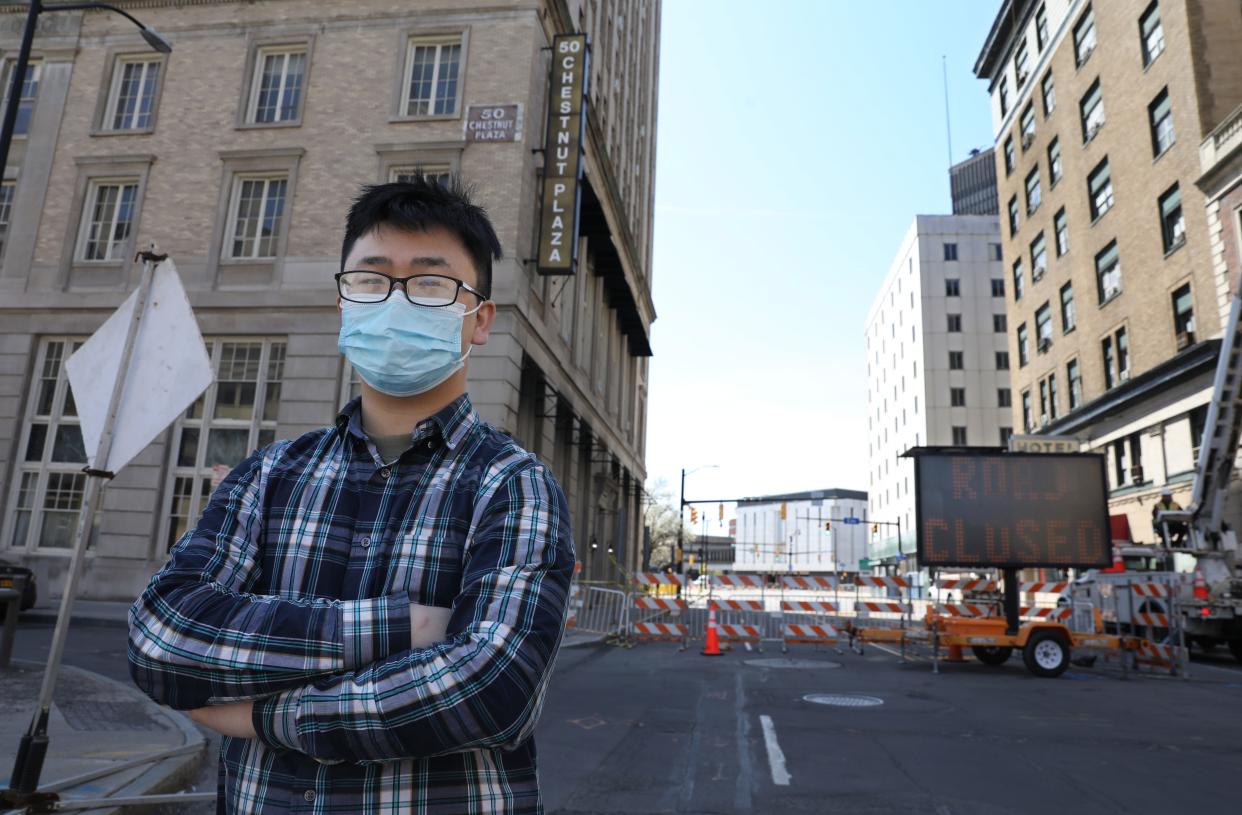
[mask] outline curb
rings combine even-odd
[[[109,617],[89,616],[76,613],[71,616],[71,625],[99,627],[118,627],[125,628],[129,625],[127,619],[117,619]],[[21,612],[18,617],[19,626],[23,623],[41,623],[56,624],[59,618],[59,612],[36,609],[32,609],[25,612]]]
[[[109,796],[134,796],[179,791],[192,779],[206,756],[207,740],[188,716],[157,704],[133,687],[95,672],[62,663],[61,673],[76,673],[88,675],[96,682],[116,688],[120,692],[139,701],[150,715],[163,717],[181,731],[185,745],[197,747],[194,751],[182,755],[169,757],[154,763],[147,769],[111,792]],[[123,807],[90,810],[99,815],[112,815],[129,811]],[[13,662],[36,668],[43,667],[43,663],[17,659]],[[65,801],[72,797],[73,787],[56,791]],[[40,787],[57,784],[57,779],[44,779]],[[109,624],[109,621],[93,618],[100,624]],[[146,806],[133,811],[138,812],[149,811]]]

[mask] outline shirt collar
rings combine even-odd
[[[480,420],[473,408],[468,394],[464,394],[418,424],[411,435],[412,442],[416,443],[431,436],[438,434],[450,451],[454,451]],[[343,435],[348,434],[367,442],[369,438],[362,427],[361,399],[359,395],[342,408],[335,421],[338,432]]]

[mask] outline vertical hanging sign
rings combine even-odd
[[[585,34],[554,36],[553,53],[541,196],[541,216],[538,255],[538,270],[541,274],[571,275],[576,272],[580,194],[581,154],[585,128],[586,101],[585,96],[588,67],[587,38]]]

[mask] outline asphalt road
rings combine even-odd
[[[1064,812],[1118,813],[1223,812],[1237,809],[1237,769],[1242,763],[1236,713],[1242,700],[1242,668],[1226,656],[1197,657],[1191,681],[1154,677],[1124,681],[1107,671],[1074,669],[1056,681],[1029,677],[1017,657],[998,669],[972,663],[944,667],[936,677],[925,660],[903,665],[891,654],[873,647],[863,656],[798,645],[788,656],[810,661],[794,669],[751,661],[783,655],[736,650],[714,659],[649,643],[629,650],[602,646],[562,650],[537,735],[546,808],[550,815],[619,815],[623,813],[921,813],[955,815]],[[126,681],[124,631],[116,626],[85,626],[72,628],[65,657],[69,663]],[[16,656],[38,660],[46,653],[51,626],[25,626],[19,636]],[[883,702],[871,707],[832,707],[805,701],[807,694],[865,695]],[[215,783],[214,760],[204,766],[198,782],[209,790]],[[179,812],[213,812],[212,806]]]

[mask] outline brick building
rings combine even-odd
[[[1224,282],[1215,268],[1204,193],[1195,185],[1200,176],[1199,144],[1242,103],[1242,9],[1237,2],[1156,1],[1004,0],[974,68],[989,84],[993,116],[1007,302],[1015,429],[1078,437],[1088,449],[1108,454],[1112,512],[1129,515],[1134,538],[1151,541],[1150,504],[1164,485],[1186,500],[1221,333]]]
[[[490,343],[470,356],[469,388],[480,414],[549,462],[569,497],[585,578],[639,565],[651,302],[651,239],[660,6],[658,0],[511,0],[471,7],[437,0],[267,0],[263,2],[121,0],[120,4],[173,43],[170,56],[152,52],[128,20],[107,12],[43,12],[23,90],[18,131],[0,191],[0,556],[30,564],[53,595],[58,590],[83,483],[84,452],[62,362],[137,285],[135,250],[153,240],[176,261],[210,350],[216,379],[200,400],[109,484],[84,583],[84,597],[132,598],[209,497],[214,478],[258,446],[329,424],[359,383],[338,353],[334,282],[346,207],[362,185],[413,174],[461,173],[493,218],[506,255],[493,272],[498,315]],[[535,264],[553,35],[584,31],[591,41],[577,274],[542,277]],[[0,52],[8,75],[26,12],[13,5],[0,15]],[[478,121],[511,121],[502,139],[477,139]]]

